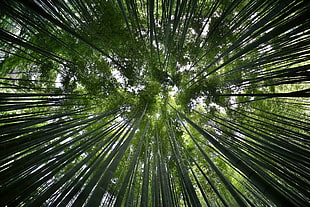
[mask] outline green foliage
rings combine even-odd
[[[4,0],[0,2],[0,180],[0,206],[218,206],[307,206],[309,202],[309,123],[309,71],[309,4],[305,1],[267,1],[259,0],[249,1],[205,0],[189,1],[103,1],[99,0],[83,1]]]

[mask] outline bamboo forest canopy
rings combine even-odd
[[[303,0],[114,0],[0,0],[0,206],[206,206],[210,207],[223,206],[310,206],[310,37],[310,1]]]

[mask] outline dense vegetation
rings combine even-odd
[[[0,68],[0,206],[226,206],[310,206],[310,117],[310,2],[305,0],[147,0],[0,0]]]

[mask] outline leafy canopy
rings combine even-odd
[[[276,1],[254,0],[166,0],[114,1],[90,0],[1,0],[0,5],[0,67],[0,181],[0,206],[199,206],[309,206],[310,183],[309,178],[309,97],[310,63],[309,59],[310,3],[300,0],[280,0]]]

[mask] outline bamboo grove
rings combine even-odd
[[[210,207],[223,206],[310,206],[310,200],[310,49],[310,1],[303,0],[118,0],[0,0],[0,66],[0,206],[206,206]]]

